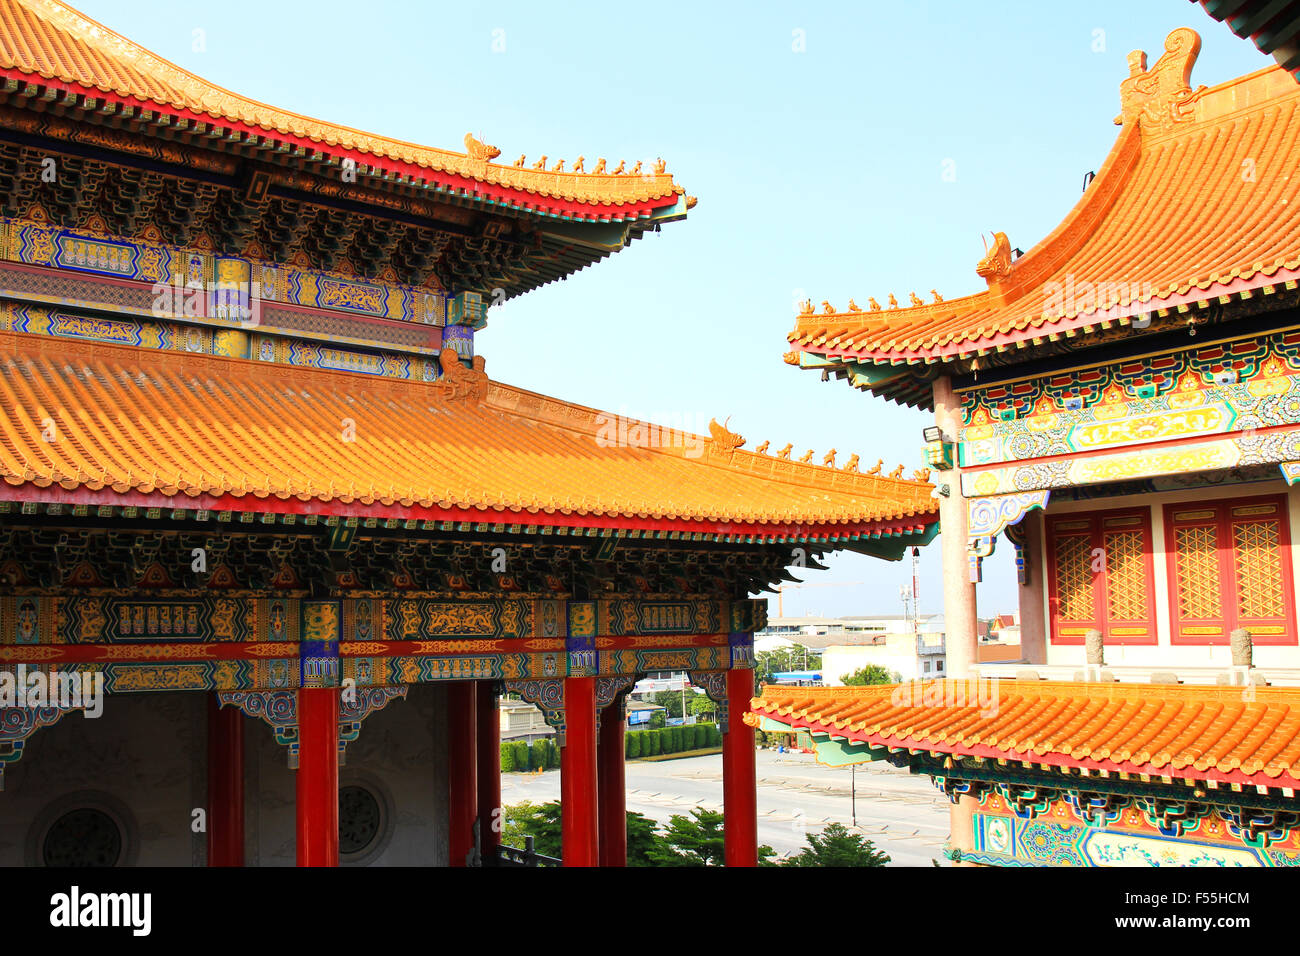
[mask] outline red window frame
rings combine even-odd
[[[1242,627],[1251,631],[1252,643],[1262,645],[1297,645],[1294,581],[1290,550],[1290,522],[1288,500],[1285,494],[1255,497],[1183,502],[1164,505],[1171,643],[1177,645],[1227,645],[1232,630]],[[1238,604],[1239,589],[1235,559],[1233,527],[1259,517],[1260,513],[1242,514],[1238,512],[1270,505],[1276,508],[1279,531],[1278,546],[1284,605],[1281,618],[1245,618],[1240,615]],[[1219,618],[1183,619],[1180,614],[1176,528],[1197,527],[1214,527],[1219,578],[1224,584],[1222,595],[1222,614]],[[1179,515],[1198,514],[1212,511],[1212,516],[1180,519]]]
[[[1158,643],[1155,609],[1156,601],[1151,510],[1148,506],[1095,512],[1083,512],[1046,516],[1044,538],[1048,570],[1048,610],[1051,638],[1053,645],[1082,645],[1088,630],[1095,628],[1102,631],[1107,645],[1154,645]],[[1110,619],[1108,569],[1094,573],[1093,614],[1089,619],[1063,619],[1060,612],[1056,542],[1063,535],[1088,536],[1091,554],[1101,548],[1104,554],[1107,533],[1135,529],[1141,533],[1142,568],[1147,590],[1146,617],[1142,619]]]

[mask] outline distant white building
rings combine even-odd
[[[883,667],[900,681],[946,676],[942,614],[922,614],[917,617],[915,633],[912,618],[902,615],[851,616],[840,618],[801,617],[769,619],[767,628],[755,634],[755,652],[801,647],[821,652],[821,671],[825,686],[840,686],[844,677],[871,663]]]

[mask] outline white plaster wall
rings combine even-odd
[[[344,765],[340,769],[340,786],[363,784],[383,797],[390,823],[383,851],[366,861],[366,865],[446,865],[448,851],[446,702],[445,689],[438,684],[412,685],[405,700],[396,700],[364,720],[358,739],[348,746]],[[264,721],[246,721],[246,863],[250,866],[294,866],[296,857],[295,830],[295,772],[288,769],[286,749],[277,743]]]
[[[101,717],[89,720],[80,714],[67,715],[56,725],[38,730],[26,742],[22,758],[5,769],[4,791],[0,793],[0,866],[38,865],[40,842],[56,804],[72,810],[71,797],[88,790],[104,794],[111,802],[124,807],[127,861],[144,866],[189,866],[202,863],[206,854],[205,835],[191,833],[192,810],[204,805],[206,789],[206,699],[202,693],[166,692],[108,696]]]
[[[822,651],[822,665],[823,683],[827,686],[840,686],[845,676],[869,664],[876,664],[900,675],[901,680],[906,681],[937,676],[937,673],[922,674],[920,660],[916,652],[916,638],[910,633],[885,635],[885,643],[878,645],[830,645]]]
[[[103,795],[127,830],[126,863],[153,866],[189,866],[206,864],[206,834],[191,832],[192,811],[206,805],[207,698],[197,691],[107,696],[102,717],[90,721],[76,713],[32,735],[19,762],[7,765],[0,800],[0,867],[37,864],[38,847],[53,812],[73,808],[70,799],[88,791]],[[415,685],[407,695],[367,718],[340,771],[340,787],[359,782],[380,793],[389,812],[386,845],[366,865],[447,865],[447,731],[445,690],[437,685]],[[295,861],[295,779],[287,764],[287,753],[262,721],[245,718],[245,807],[246,863],[250,866],[292,866]]]
[[[1168,577],[1171,559],[1163,519],[1164,505],[1171,503],[1219,501],[1282,494],[1288,495],[1292,572],[1297,594],[1300,594],[1300,555],[1295,547],[1300,528],[1300,487],[1288,488],[1284,480],[1280,480],[1219,488],[1211,487],[1165,492],[1148,495],[1110,497],[1083,501],[1049,501],[1048,516],[1146,506],[1151,508],[1154,589],[1158,644],[1139,646],[1106,645],[1105,656],[1109,665],[1165,668],[1194,667],[1227,668],[1232,663],[1228,645],[1172,645]],[[1261,668],[1300,668],[1300,647],[1255,645],[1254,665]],[[1047,664],[1083,666],[1086,654],[1082,645],[1060,645],[1052,643],[1049,630]],[[1036,566],[1048,582],[1045,549],[1041,549]],[[1046,588],[1043,613],[1048,616]]]

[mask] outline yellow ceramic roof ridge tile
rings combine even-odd
[[[556,198],[562,196],[576,202],[623,205],[628,202],[645,202],[685,193],[661,170],[649,175],[551,171],[500,165],[468,155],[380,136],[284,110],[226,90],[162,58],[57,0],[2,0],[11,67],[31,75],[217,118],[379,157],[383,157],[508,188]]]
[[[23,364],[47,370],[39,379],[9,371],[19,390],[14,413],[5,423],[7,431],[34,435],[35,422],[26,410],[46,406],[39,389],[55,389],[65,406],[72,391],[88,388],[110,400],[85,403],[92,408],[118,408],[115,419],[101,416],[94,427],[80,416],[66,428],[74,458],[41,464],[44,475],[94,475],[97,482],[115,472],[115,488],[154,486],[173,494],[252,487],[254,495],[286,498],[316,492],[320,497],[369,501],[424,495],[414,482],[410,453],[421,446],[417,428],[365,436],[354,444],[320,444],[328,427],[350,411],[410,426],[409,414],[437,393],[422,384],[403,383],[360,389],[342,405],[336,399],[339,386],[358,384],[350,374],[304,370],[281,371],[273,382],[228,359],[211,359],[205,364],[187,356],[182,370],[175,359],[130,347],[73,348],[75,361],[94,360],[85,382],[67,377],[66,365],[39,348],[22,354]],[[802,520],[810,514],[831,525],[859,519],[865,510],[859,494],[825,490],[800,504],[792,486],[760,474],[730,473],[732,485],[702,478],[699,462],[662,455],[657,473],[680,488],[728,496],[693,507],[671,506],[662,510],[693,516],[734,515],[745,521],[762,512],[781,520]],[[572,496],[572,510],[613,514],[640,507],[646,491],[617,491],[618,507],[593,486]],[[656,458],[633,450],[602,450],[584,449],[590,461],[603,463],[606,475],[619,474],[636,459],[638,473]],[[516,491],[489,489],[472,502],[455,490],[465,479],[448,474],[451,493],[459,504],[498,511],[522,502]],[[549,425],[539,434],[531,421],[531,435],[574,436],[557,446],[563,454],[574,455],[577,433]],[[869,510],[899,513],[915,510],[911,500],[901,491],[887,507]],[[278,408],[287,403],[296,410],[275,420],[257,417],[267,403]],[[263,474],[249,475],[251,461],[282,461]],[[41,337],[10,333],[5,340],[20,348]],[[496,414],[494,428],[521,427],[503,414]],[[118,452],[148,447],[148,456],[122,459]],[[331,477],[320,466],[343,468],[352,478]],[[468,406],[458,413],[482,422],[484,413]],[[14,441],[14,451],[26,454],[33,442]],[[150,396],[148,411],[135,401],[135,394]],[[207,389],[201,402],[192,402],[194,387]],[[194,406],[211,407],[211,414],[194,415]],[[185,410],[180,416],[160,413],[169,407]],[[13,457],[6,467],[17,473],[20,461]],[[460,469],[478,467],[472,455]],[[376,463],[385,467],[373,474],[364,469]],[[756,493],[760,500],[739,508]],[[103,461],[90,460],[92,449]]]
[[[1292,756],[1300,756],[1300,688],[1257,688],[1257,701],[1248,707],[1241,704],[1239,690],[1181,685],[1162,685],[1156,690],[1135,685],[1073,685],[1056,682],[1035,682],[1041,686],[1011,687],[1000,694],[1003,704],[994,720],[1024,726],[1026,715],[1039,734],[1058,705],[1086,704],[1075,723],[1074,740],[1057,730],[1053,741],[1044,733],[1039,749],[1024,751],[1027,741],[1008,733],[968,733],[961,728],[960,713],[967,708],[950,708],[948,713],[924,706],[886,707],[863,735],[911,740],[921,745],[967,747],[984,746],[1013,756],[1031,751],[1040,756],[1050,753],[1078,760],[1128,763],[1154,771],[1237,772],[1272,780],[1294,771]],[[801,715],[810,725],[820,722],[831,699],[842,709],[845,696],[806,692],[801,697]],[[1179,748],[1175,759],[1146,759],[1123,751],[1130,743],[1144,747],[1144,739],[1154,750],[1161,741]],[[779,706],[781,688],[765,688],[763,697],[754,700],[755,711]],[[893,688],[856,688],[858,700],[888,704],[882,694]]]

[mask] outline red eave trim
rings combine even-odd
[[[582,219],[606,217],[616,222],[647,217],[656,210],[677,204],[679,196],[675,193],[634,203],[596,203],[573,201],[554,196],[498,186],[453,173],[433,169],[413,163],[320,141],[211,114],[202,113],[129,95],[103,91],[98,88],[28,73],[16,68],[0,69],[0,77],[175,117],[241,132],[248,135],[290,144],[324,154],[355,159],[358,164],[439,184],[477,199],[496,200],[529,212],[547,212]]]
[[[146,494],[134,491],[120,493],[107,489],[41,487],[28,483],[17,486],[0,485],[0,500],[53,504],[199,510],[408,520],[655,531],[756,537],[762,539],[829,540],[835,537],[846,543],[851,535],[899,536],[917,533],[938,520],[937,512],[872,522],[788,522],[775,524],[685,519],[648,518],[620,515],[603,515],[520,510],[488,506],[467,508],[373,503],[369,505],[354,502],[289,499],[251,494],[238,498],[230,495]]]

